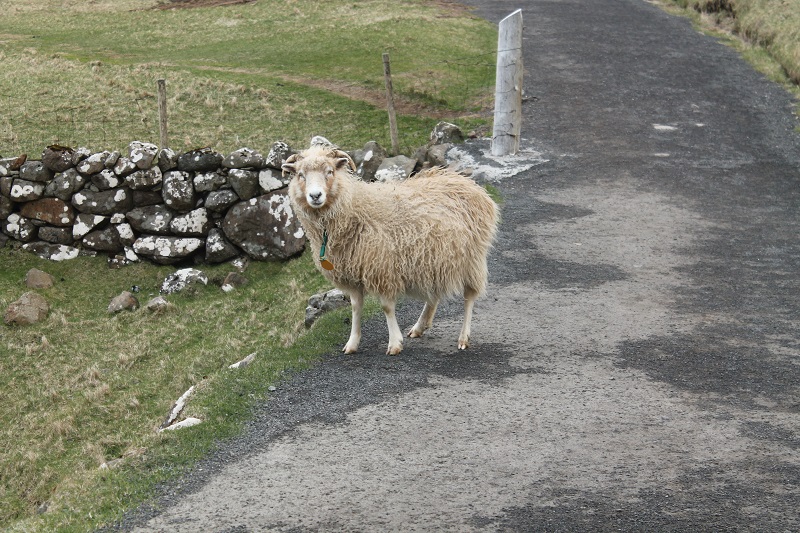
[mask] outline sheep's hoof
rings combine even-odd
[[[388,346],[386,354],[389,355],[398,355],[402,350],[402,345],[398,345],[400,346]]]
[[[469,346],[469,339],[464,340],[460,339],[459,340],[458,345],[458,349],[461,350],[466,350]]]
[[[422,337],[424,332],[422,331],[417,330],[416,328],[412,328],[411,331],[410,329],[407,336],[410,338],[417,338]]]
[[[346,345],[342,350],[343,353],[346,354],[352,354],[356,352],[357,351],[357,347],[351,347],[348,345]]]

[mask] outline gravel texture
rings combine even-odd
[[[536,163],[495,183],[505,198],[501,233],[490,261],[490,292],[475,308],[472,348],[460,354],[455,348],[461,319],[460,302],[443,305],[433,328],[422,339],[409,339],[400,357],[383,356],[387,333],[381,316],[367,324],[360,352],[352,357],[332,353],[314,368],[282,383],[239,439],[225,446],[153,503],[130,514],[120,528],[135,531],[612,531],[797,531],[800,527],[799,389],[800,247],[800,141],[789,95],[744,64],[735,52],[650,4],[639,0],[539,0],[523,4],[526,103],[523,144]],[[496,22],[520,6],[518,2],[471,0],[479,15]],[[422,305],[409,301],[399,311],[401,327],[411,327]],[[480,143],[465,148],[482,158]]]

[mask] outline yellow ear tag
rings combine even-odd
[[[330,271],[334,269],[334,265],[331,262],[324,258],[328,239],[328,235],[325,230],[323,233],[323,240],[322,245],[320,251],[320,263],[323,268]]]

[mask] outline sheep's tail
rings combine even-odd
[[[470,258],[471,264],[467,270],[467,274],[464,285],[465,290],[472,289],[480,296],[485,295],[488,283],[488,256],[496,238],[500,216],[499,207],[481,187],[481,195],[475,195],[471,212],[474,217],[471,221],[471,245],[467,246],[467,250],[471,250]]]

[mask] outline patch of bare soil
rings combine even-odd
[[[331,92],[350,99],[364,102],[379,108],[384,108],[388,105],[385,90],[373,89],[356,84],[339,80],[320,79],[289,75],[281,75],[282,79],[288,82],[307,86]],[[395,94],[394,99],[395,110],[399,114],[427,117],[435,119],[475,118],[487,115],[491,112],[491,108],[478,111],[464,111],[460,112],[421,103]],[[251,70],[238,68],[233,69],[213,66],[202,66],[203,70],[245,73],[251,73]]]
[[[472,16],[473,7],[465,5],[459,2],[451,0],[429,0],[429,3],[437,6],[441,9],[442,13],[439,17],[446,18],[452,18]]]
[[[153,8],[161,10],[204,7],[209,7],[235,5],[253,3],[258,0],[167,0]],[[430,0],[430,3],[437,6],[441,9],[441,17],[446,18],[468,16],[472,8],[464,5],[452,0]]]
[[[366,102],[376,107],[383,108],[387,107],[387,97],[385,91],[367,88],[362,86],[338,80],[329,80],[308,78],[297,76],[281,76],[287,81],[304,85],[332,92],[353,100]],[[395,95],[394,100],[395,109],[398,114],[430,117],[435,119],[477,117],[483,113],[469,112],[457,112],[428,105]]]

